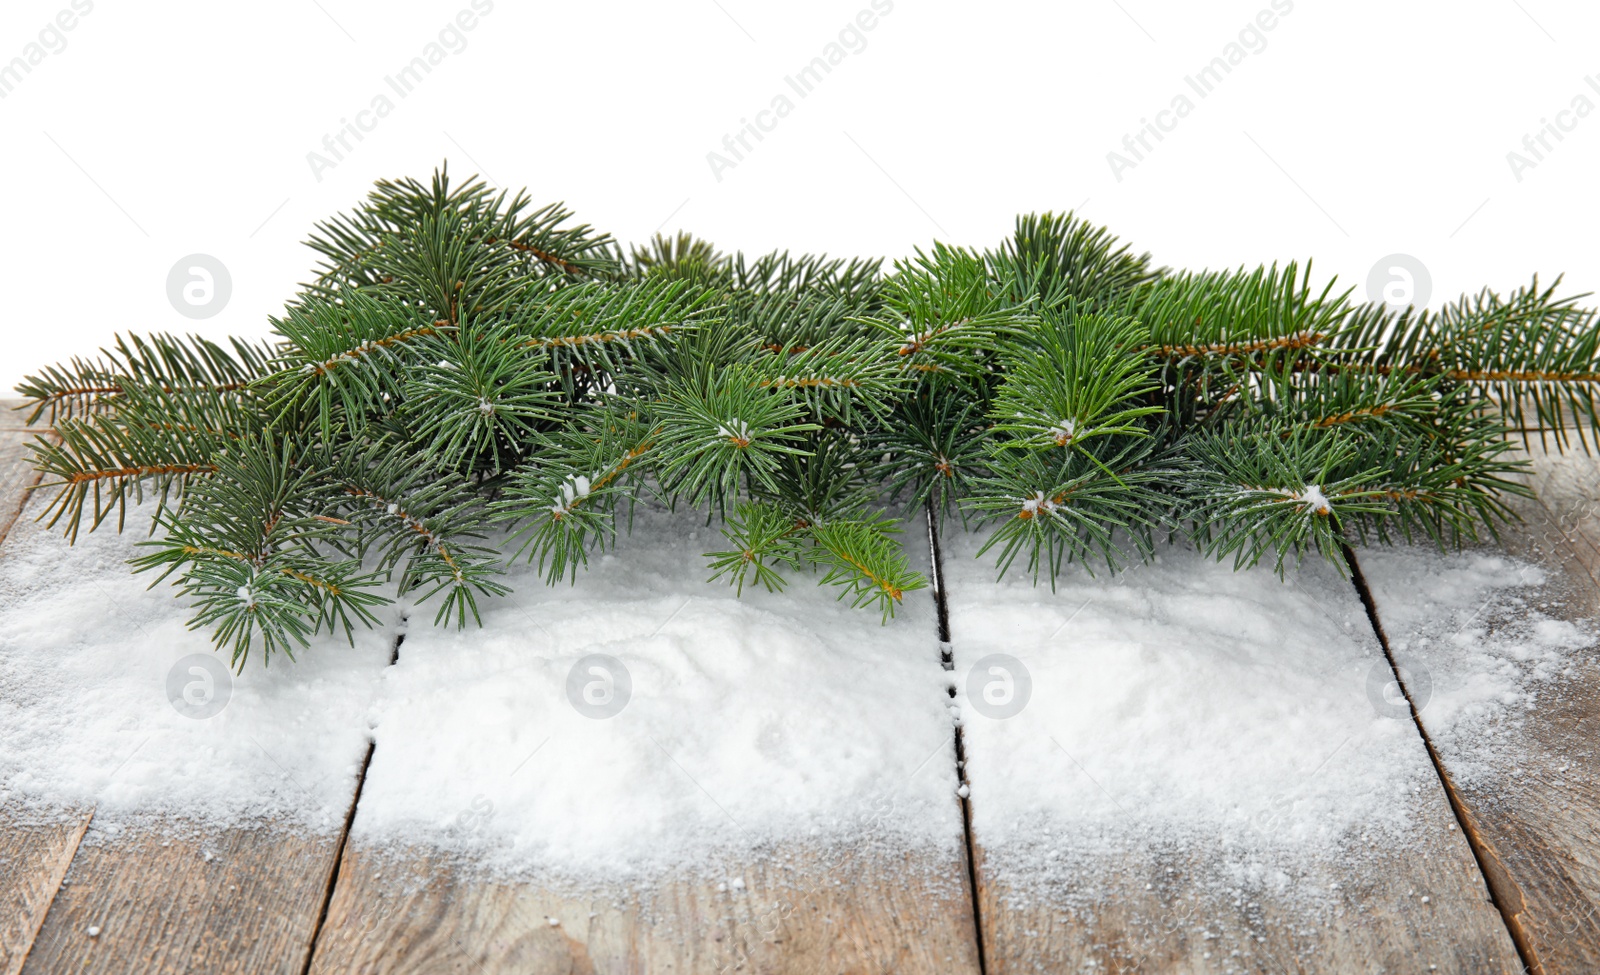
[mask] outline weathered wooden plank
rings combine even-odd
[[[1516,504],[1526,526],[1506,533],[1503,551],[1539,566],[1545,576],[1538,587],[1483,585],[1462,612],[1429,605],[1419,595],[1453,571],[1464,591],[1474,585],[1471,556],[1449,558],[1420,550],[1405,552],[1362,551],[1359,556],[1383,626],[1402,663],[1426,672],[1425,687],[1412,689],[1420,714],[1479,840],[1496,893],[1534,967],[1545,975],[1600,972],[1600,682],[1600,659],[1592,645],[1570,650],[1552,664],[1539,645],[1550,639],[1590,643],[1594,620],[1600,619],[1600,462],[1583,456],[1535,454],[1532,481],[1539,499]],[[1501,709],[1473,715],[1451,706],[1451,696],[1470,683],[1498,677],[1503,668],[1514,668],[1533,695]]]
[[[32,468],[32,453],[27,446],[34,438],[34,432],[19,427],[9,428],[4,426],[13,416],[9,411],[12,401],[0,400],[0,542],[4,539],[11,526],[19,515],[26,500],[28,490],[39,481],[39,473]]]
[[[0,974],[13,975],[19,972],[91,817],[90,810],[60,811],[49,817],[30,816],[22,810],[0,807]],[[16,401],[0,400],[0,559],[5,554],[4,540],[24,505],[27,489],[39,480],[29,461],[31,453],[26,446],[34,434],[21,428],[21,419],[10,410]]]
[[[696,570],[708,540],[695,541],[693,522],[646,511],[636,518],[634,533],[571,586],[550,590],[530,571],[512,575],[519,604],[490,603],[481,630],[460,636],[421,625],[410,629],[388,687],[394,703],[377,707],[376,749],[311,970],[316,973],[786,973],[973,973],[979,970],[952,756],[953,744],[928,593],[914,593],[890,627],[798,579],[781,595],[705,586]],[[594,652],[613,653],[634,673],[629,709],[603,721],[575,717],[560,684],[574,664]],[[580,811],[590,807],[625,852],[627,874],[592,867],[587,853],[575,861],[544,858],[543,844],[571,848],[588,842]],[[427,837],[459,807],[458,827],[485,844],[481,859],[467,846],[427,845]],[[474,738],[429,743],[406,729],[470,723]],[[829,688],[868,688],[881,714],[839,704]],[[663,862],[642,862],[641,836],[657,837],[674,852]],[[794,804],[776,809],[763,782],[778,784]],[[510,759],[486,760],[503,742],[520,742]],[[753,705],[722,708],[730,695],[752,695]],[[809,757],[804,768],[782,757],[797,748]],[[798,776],[815,784],[800,794],[789,791]],[[448,701],[428,691],[449,682]],[[856,748],[874,759],[852,764]],[[509,715],[496,702],[517,701]]]
[[[6,650],[0,650],[0,678],[9,696],[0,709],[0,735],[15,746],[0,757],[34,783],[7,801],[0,890],[4,890],[6,970],[45,975],[60,972],[279,972],[300,975],[324,904],[366,741],[361,709],[393,637],[362,633],[356,647],[316,646],[292,669],[253,670],[222,685],[219,711],[200,721],[169,709],[169,666],[207,648],[205,637],[184,628],[185,608],[166,590],[148,591],[123,564],[136,539],[105,531],[83,536],[70,560],[52,555],[66,544],[32,523],[37,497],[14,527],[0,558],[26,558],[26,566],[7,573]],[[228,829],[185,816],[185,797],[208,797],[215,791],[223,796],[211,806],[230,809]],[[103,800],[94,815],[60,808],[59,790],[85,797],[124,788],[113,813]],[[106,619],[123,620],[127,639],[108,646]],[[62,615],[63,600],[85,606],[81,627]],[[311,711],[347,716],[343,727],[317,722]],[[263,810],[285,810],[283,824],[259,820]],[[108,702],[111,713],[83,709],[83,701]],[[315,735],[316,747],[282,746]],[[41,780],[57,793],[27,794]],[[62,779],[52,768],[58,765],[80,770]],[[54,623],[29,620],[29,606]],[[60,640],[47,660],[36,651]],[[107,738],[107,721],[125,737]],[[96,750],[115,739],[118,751]],[[327,760],[306,761],[319,749]]]
[[[176,836],[166,829],[132,829],[108,834],[98,822],[80,848],[23,968],[25,975],[67,972],[213,973],[278,973],[300,975],[334,862],[337,835],[307,836],[303,830],[266,827]]]
[[[1098,581],[1072,569],[1054,592],[1015,576],[995,583],[991,563],[974,561],[974,538],[959,533],[945,539],[952,634],[967,750],[983,929],[989,973],[1085,971],[1150,973],[1519,972],[1519,961],[1412,725],[1374,713],[1362,679],[1382,658],[1354,589],[1321,564],[1292,572],[1286,584],[1265,570],[1238,573],[1176,548],[1163,549],[1163,562]],[[1014,715],[998,708],[1030,680],[1031,695]],[[990,665],[1006,670],[994,699],[984,703]],[[1005,654],[1022,664],[985,661],[991,654]]]
[[[503,973],[794,973],[972,973],[978,970],[968,894],[951,862],[861,848],[785,857],[770,853],[732,870],[736,883],[687,876],[658,878],[644,888],[621,885],[586,892],[548,883],[498,881],[421,849],[397,859],[352,846],[344,859],[336,892],[311,971],[323,975],[347,972],[488,975]]]
[[[88,811],[52,817],[41,821],[29,821],[18,810],[0,810],[0,905],[0,973],[15,975],[20,971],[56,893],[63,881],[92,814]]]

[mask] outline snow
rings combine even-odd
[[[149,813],[215,825],[242,825],[271,819],[312,830],[336,830],[342,824],[366,746],[366,716],[393,637],[383,632],[359,632],[355,647],[326,638],[297,654],[298,662],[276,659],[265,669],[256,661],[233,677],[205,633],[186,629],[187,613],[166,584],[147,590],[154,576],[134,577],[125,564],[142,534],[133,530],[119,537],[110,528],[81,535],[75,547],[33,521],[42,497],[16,523],[0,552],[0,805],[13,814],[43,817],[94,803],[100,823]],[[145,524],[146,509],[129,514],[129,526]]]
[[[560,500],[550,509],[558,516],[563,516],[571,511],[573,504],[587,497],[591,492],[591,480],[585,475],[569,475],[560,486]]]
[[[1295,498],[1314,513],[1324,515],[1331,512],[1331,504],[1319,485],[1307,485]]]
[[[728,440],[740,446],[746,446],[750,439],[750,427],[746,422],[738,418],[734,418],[725,424],[718,424],[718,436]]]
[[[384,673],[372,716],[377,746],[353,836],[366,844],[423,842],[469,856],[480,866],[511,873],[531,867],[593,879],[651,873],[687,859],[729,859],[782,843],[882,843],[896,850],[936,848],[953,858],[960,842],[953,746],[930,598],[914,593],[887,627],[798,574],[782,594],[705,585],[702,552],[722,542],[691,515],[672,515],[642,510],[614,552],[597,557],[573,586],[546,587],[525,567],[512,578],[515,596],[485,603],[483,631],[410,627],[395,667]]]
[[[1157,562],[1110,576],[1070,566],[1055,586],[1032,587],[1022,573],[996,583],[992,561],[972,559],[980,538],[952,530],[945,542],[957,694],[964,730],[976,838],[1012,901],[1044,899],[1068,909],[1088,908],[1119,885],[1110,875],[1178,863],[1188,884],[1221,893],[1250,889],[1280,901],[1333,904],[1342,895],[1328,882],[1407,848],[1435,850],[1453,826],[1434,771],[1403,700],[1392,706],[1392,674],[1351,583],[1314,558],[1281,580],[1267,568],[1242,572],[1205,559],[1185,545],[1162,545]],[[1460,681],[1440,681],[1437,666],[1427,718],[1526,707],[1539,681],[1560,673],[1570,652],[1593,641],[1571,624],[1535,618],[1470,665]],[[1398,592],[1420,596],[1431,620],[1468,617],[1489,592],[1530,594],[1543,580],[1536,569],[1504,558],[1367,551],[1361,555]]]
[[[8,815],[47,819],[93,803],[98,821],[242,827],[270,820],[316,831],[340,828],[369,739],[375,742],[353,836],[371,850],[427,846],[494,872],[633,882],[688,865],[707,869],[781,849],[859,846],[960,857],[959,799],[968,796],[988,868],[1007,878],[1036,875],[1040,889],[1129,852],[1204,848],[1235,887],[1289,883],[1286,864],[1340,860],[1420,842],[1419,828],[1447,830],[1434,774],[1350,584],[1319,561],[1279,578],[1208,561],[1181,546],[1163,546],[1159,562],[1109,577],[1070,567],[1054,592],[1018,576],[996,584],[991,564],[972,559],[978,538],[952,530],[944,541],[954,643],[938,645],[930,598],[915,592],[886,627],[798,573],[783,594],[706,584],[703,552],[723,543],[695,514],[641,510],[614,551],[597,555],[575,584],[550,587],[526,564],[511,570],[512,597],[483,601],[484,628],[432,628],[432,607],[394,607],[384,630],[358,633],[355,648],[325,637],[290,661],[229,676],[170,588],[126,571],[138,534],[86,533],[74,548],[30,520],[38,498],[0,552],[0,804]],[[1588,629],[1543,609],[1540,570],[1500,557],[1363,552],[1410,675],[1432,674],[1424,718],[1483,762],[1502,754],[1494,730],[1522,716],[1595,642]],[[970,790],[955,776],[952,727],[966,735]],[[954,653],[954,673],[940,669],[941,648]],[[914,564],[927,565],[909,531]]]
[[[1485,782],[1501,793],[1517,787],[1516,779],[1505,774],[1524,763],[1517,728],[1555,697],[1559,684],[1598,662],[1595,622],[1579,618],[1581,602],[1562,588],[1560,577],[1535,566],[1483,551],[1444,556],[1417,549],[1363,553],[1361,560],[1398,660],[1415,673],[1427,696],[1417,702],[1431,737],[1448,757],[1452,774],[1464,787]]]
[[[229,677],[166,584],[152,590],[126,570],[138,536],[96,531],[72,547],[27,519],[17,524],[0,557],[0,801],[8,815],[47,818],[93,802],[102,820],[212,827],[277,822],[334,831],[343,821],[369,737],[377,742],[354,827],[369,849],[426,845],[507,875],[527,871],[600,881],[737,858],[779,847],[880,844],[893,851],[932,850],[938,863],[954,862],[961,843],[951,729],[930,598],[914,593],[887,627],[799,574],[782,595],[706,584],[702,552],[723,542],[694,514],[641,511],[615,552],[598,556],[575,585],[546,586],[534,567],[512,570],[513,597],[484,602],[484,629],[433,628],[431,606],[415,607],[408,627],[398,606],[386,631],[359,633],[355,649],[324,638],[299,655]],[[402,631],[398,663],[388,667],[393,640]]]
[[[1030,497],[1023,499],[1021,509],[1028,517],[1032,517],[1042,510],[1047,514],[1056,510],[1057,505],[1040,490]]]

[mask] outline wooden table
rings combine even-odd
[[[627,890],[585,895],[478,876],[419,848],[393,862],[361,842],[359,798],[366,774],[383,774],[369,752],[353,780],[343,830],[314,837],[268,827],[176,841],[133,829],[95,842],[91,807],[33,822],[0,811],[0,975],[64,972],[503,973],[715,972],[814,973],[1089,972],[1520,972],[1566,975],[1600,973],[1600,746],[1595,743],[1600,673],[1590,652],[1516,730],[1515,766],[1496,767],[1475,753],[1471,776],[1455,782],[1451,740],[1426,735],[1431,715],[1423,706],[1405,761],[1432,775],[1419,844],[1301,879],[1342,892],[1332,914],[1312,917],[1296,902],[1224,897],[1204,880],[1216,871],[1216,849],[1203,841],[1124,851],[1057,904],[1049,899],[1050,877],[986,841],[1006,815],[993,740],[977,721],[963,729],[971,793],[947,810],[971,853],[936,862],[844,847],[777,849],[744,868],[742,897],[694,878],[660,884],[649,895]],[[1527,509],[1531,530],[1507,543],[1514,554],[1541,562],[1571,597],[1555,616],[1573,620],[1600,615],[1600,465],[1583,458],[1539,460],[1540,507]],[[989,570],[953,566],[964,545],[952,536],[945,601],[957,665],[999,644],[977,608],[1013,592],[983,592]],[[1460,623],[1406,608],[1405,576],[1381,552],[1358,554],[1387,640]],[[25,434],[15,420],[0,431],[0,534],[9,528],[32,477],[24,458]],[[1332,618],[1367,622],[1356,590],[1324,576],[1310,582]],[[1376,630],[1356,627],[1346,653],[1380,655]],[[929,632],[927,666],[941,668],[939,644]],[[1063,625],[1074,608],[1063,603],[1047,623]],[[132,933],[114,940],[89,933],[91,927]],[[1495,625],[1511,625],[1514,607],[1501,606]],[[1448,659],[1437,658],[1436,678],[1448,681]],[[1425,907],[1416,895],[1423,886],[1434,893]]]

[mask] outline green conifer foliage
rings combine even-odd
[[[315,276],[273,321],[267,345],[162,335],[119,337],[113,349],[43,370],[20,385],[32,421],[55,427],[33,447],[51,502],[43,514],[71,538],[153,497],[153,532],[133,567],[171,578],[234,662],[293,653],[321,630],[349,634],[399,595],[434,606],[434,623],[479,621],[482,601],[504,595],[507,561],[527,559],[552,583],[573,578],[628,525],[635,504],[664,504],[720,527],[721,549],[706,554],[709,581],[776,592],[803,575],[888,618],[924,581],[897,538],[911,519],[959,517],[985,535],[982,556],[1051,584],[1071,562],[1114,569],[1148,557],[1175,534],[1238,566],[1287,566],[1312,551],[1341,565],[1346,542],[1424,540],[1447,547],[1473,542],[1513,519],[1505,498],[1524,493],[1513,437],[1587,448],[1597,429],[1600,340],[1595,313],[1535,282],[1505,297],[1486,291],[1434,312],[1394,313],[1314,282],[1309,263],[1215,272],[1172,272],[1069,213],[1021,216],[1013,236],[985,253],[940,243],[893,264],[809,256],[725,254],[686,233],[625,250],[569,214],[438,171],[430,181],[380,182],[362,206],[318,225],[309,245],[321,255]]]

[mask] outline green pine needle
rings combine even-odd
[[[274,319],[270,344],[159,335],[118,337],[112,348],[38,371],[20,385],[28,421],[54,425],[31,446],[50,500],[40,515],[72,540],[149,499],[152,535],[134,567],[171,579],[234,663],[298,652],[318,634],[379,624],[378,608],[399,598],[435,605],[435,624],[481,622],[483,602],[506,594],[505,561],[522,556],[550,582],[575,579],[593,551],[610,546],[638,503],[658,503],[718,523],[727,547],[707,554],[711,581],[781,592],[801,569],[887,621],[927,580],[913,569],[899,532],[910,519],[957,514],[985,534],[979,555],[1053,585],[1072,565],[1119,567],[1153,556],[1156,539],[1181,534],[1212,557],[1280,571],[1311,554],[1342,566],[1346,544],[1420,541],[1446,548],[1489,538],[1516,519],[1507,500],[1529,494],[1513,440],[1589,450],[1600,425],[1600,318],[1552,285],[1468,296],[1433,313],[1358,302],[1299,262],[1225,271],[1171,271],[1071,213],[1020,216],[1010,237],[983,252],[937,243],[893,264],[779,252],[749,257],[684,233],[625,249],[557,204],[543,205],[440,170],[429,180],[381,181],[362,204],[315,227],[315,277]]]

